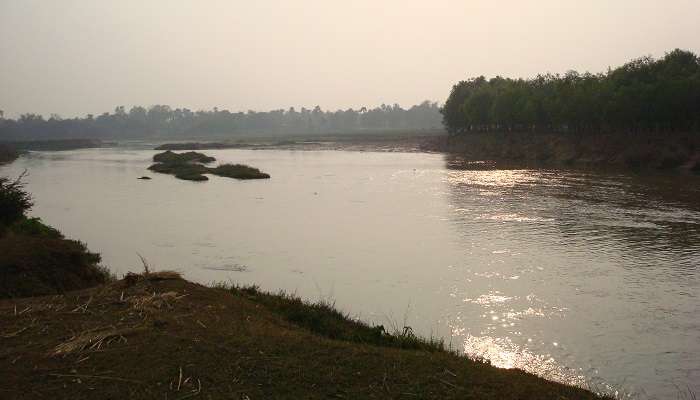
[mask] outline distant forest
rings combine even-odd
[[[88,115],[83,118],[64,119],[56,114],[47,119],[38,114],[25,114],[16,119],[4,119],[0,110],[0,141],[48,139],[85,138],[110,139],[154,137],[187,137],[213,135],[229,136],[242,135],[311,134],[372,132],[399,130],[429,130],[442,129],[441,116],[437,103],[425,101],[406,110],[397,104],[390,106],[384,105],[370,109],[363,107],[358,110],[351,109],[334,111],[323,111],[318,105],[313,109],[302,108],[298,111],[293,108],[286,110],[280,109],[267,112],[231,112],[227,110],[192,111],[185,108],[174,109],[166,105],[155,105],[147,108],[138,106],[127,110],[123,107],[116,107],[113,113],[106,112],[98,116]]]
[[[650,57],[642,57],[605,73],[595,74],[570,71],[563,75],[555,74],[539,75],[533,79],[515,79],[496,77],[488,80],[482,76],[459,82],[453,88],[442,110],[444,125],[450,134],[457,135],[473,132],[509,132],[587,133],[625,132],[642,133],[698,132],[700,128],[700,59],[692,52],[677,49],[657,60]]]
[[[564,74],[543,74],[531,79],[516,79],[497,77],[487,80],[483,75],[455,84],[443,107],[429,101],[404,109],[398,105],[324,112],[320,107],[282,110],[235,112],[220,109],[194,111],[184,108],[174,109],[167,105],[137,106],[128,110],[121,106],[112,113],[65,119],[53,114],[48,119],[36,114],[25,114],[16,119],[5,119],[0,110],[0,141],[79,138],[118,139],[153,137],[248,136],[259,135],[357,133],[408,130],[414,131],[444,129],[453,135],[475,132],[522,132],[577,133],[635,132],[643,133],[700,132],[700,58],[692,52],[676,49],[659,59],[644,57],[633,60],[620,67],[596,74],[571,71]]]

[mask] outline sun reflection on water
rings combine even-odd
[[[451,171],[447,178],[450,183],[457,184],[464,184],[479,187],[513,187],[517,185],[529,184],[533,184],[540,181],[544,178],[542,174],[531,170],[469,170],[467,171]]]
[[[475,336],[467,333],[462,340],[464,353],[469,357],[475,359],[488,360],[490,364],[499,368],[511,369],[516,368],[554,381],[580,386],[585,386],[586,382],[585,376],[572,369],[567,368],[561,365],[550,355],[541,355],[535,354],[517,345],[509,337]],[[453,333],[459,334],[459,329]]]
[[[537,343],[533,343],[533,338],[525,336],[516,325],[528,318],[562,318],[568,309],[549,305],[533,293],[523,296],[510,295],[498,290],[490,290],[476,297],[464,297],[462,302],[474,305],[483,311],[478,314],[484,321],[485,325],[478,334],[471,334],[459,316],[450,327],[453,337],[458,338],[464,353],[470,358],[487,361],[494,366],[507,369],[516,368],[555,381],[578,386],[586,386],[587,380],[581,371],[574,370],[557,361],[553,355],[535,352],[530,348],[535,344],[546,345],[536,338]],[[487,279],[500,278],[499,273],[474,273]],[[553,341],[547,344],[558,349],[562,345],[557,341]],[[520,346],[516,341],[525,343]]]

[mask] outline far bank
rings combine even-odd
[[[466,161],[490,161],[495,163],[522,164],[526,165],[605,166],[641,169],[700,171],[700,133],[675,133],[664,135],[625,133],[616,133],[588,135],[511,132],[471,132],[466,134],[437,138],[425,143],[425,150],[440,151],[462,158]]]

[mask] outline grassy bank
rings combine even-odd
[[[409,398],[548,399],[594,399],[595,395],[584,390],[551,382],[517,370],[503,370],[444,351],[438,342],[422,340],[407,332],[388,333],[349,318],[326,304],[309,304],[291,296],[263,293],[254,288],[207,287],[188,282],[171,273],[152,273],[139,275],[128,275],[122,280],[65,295],[0,301],[0,377],[0,397],[11,399],[50,397],[76,399],[99,398],[158,398],[181,399],[193,397],[246,399],[297,398]]]
[[[9,163],[13,161],[19,157],[19,152],[13,147],[4,144],[0,144],[0,165],[7,163]]]
[[[65,238],[56,230],[42,223],[39,219],[26,217],[3,229],[0,235],[0,298],[8,298],[63,293],[73,290],[90,287],[107,282],[110,277],[106,269],[99,266],[100,255],[89,251],[83,243]]]
[[[678,133],[665,136],[624,133],[581,136],[573,135],[502,132],[491,132],[487,133],[470,133],[434,142],[435,147],[453,155],[459,156],[468,160],[483,160],[533,164],[576,165],[605,165],[639,169],[679,169],[700,171],[700,134],[693,133],[683,134]]]
[[[0,298],[8,298],[63,293],[67,291],[91,287],[108,281],[109,275],[106,270],[99,266],[100,256],[89,251],[83,243],[67,239],[57,230],[44,224],[40,219],[27,217],[26,213],[32,206],[31,196],[24,191],[21,176],[14,180],[0,176]]]

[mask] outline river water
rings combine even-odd
[[[141,269],[139,253],[156,269],[177,269],[189,279],[204,283],[228,281],[293,292],[309,300],[332,299],[336,306],[362,319],[389,327],[411,326],[418,334],[442,337],[454,348],[506,368],[519,368],[550,378],[634,398],[672,398],[700,392],[700,176],[667,175],[536,169],[495,169],[479,163],[465,164],[438,154],[323,151],[217,150],[205,151],[222,162],[245,162],[271,174],[271,180],[240,181],[212,176],[207,183],[188,182],[146,171],[154,151],[135,148],[109,148],[58,152],[33,152],[0,169],[0,174],[14,176],[27,169],[27,187],[36,199],[32,213],[103,255],[103,263],[118,274]],[[152,181],[135,179],[141,175],[152,175]]]

